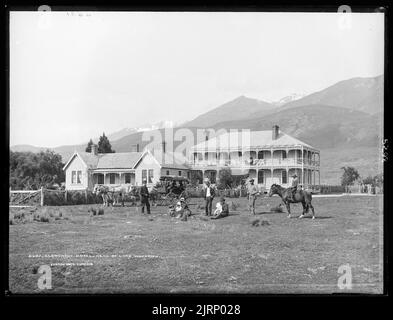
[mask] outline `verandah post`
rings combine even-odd
[[[42,206],[44,206],[44,189],[45,188],[41,187],[41,193],[40,191],[41,195],[41,199],[40,204]]]

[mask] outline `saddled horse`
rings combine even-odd
[[[299,218],[303,218],[305,214],[307,214],[311,207],[312,213],[312,219],[315,219],[315,215],[314,208],[311,203],[312,199],[312,193],[304,190],[297,190],[294,195],[292,200],[291,193],[291,188],[284,188],[277,184],[273,184],[270,188],[269,196],[271,197],[274,193],[280,196],[283,202],[286,206],[288,213],[288,218],[291,218],[290,203],[301,203],[303,207],[303,211]]]

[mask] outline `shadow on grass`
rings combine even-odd
[[[315,220],[319,219],[323,220],[324,219],[330,219],[333,217],[331,216],[315,216]],[[304,216],[303,218],[300,219],[312,219],[312,216],[310,215],[306,215],[308,216]],[[296,216],[292,215],[291,218],[297,218],[300,216]]]
[[[264,212],[256,212],[255,215],[259,215],[272,214],[287,214],[282,212],[266,211],[262,211]]]

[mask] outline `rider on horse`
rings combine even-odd
[[[288,199],[294,201],[294,197],[298,187],[299,181],[296,173],[291,177],[293,177],[290,195],[290,199]]]

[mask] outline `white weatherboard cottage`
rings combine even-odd
[[[97,146],[93,146],[91,153],[81,152],[75,152],[70,158],[63,168],[66,178],[66,190],[83,190],[87,189],[92,190],[95,184],[116,185],[142,185],[143,178],[147,180],[148,185],[152,185],[158,181],[161,176],[166,175],[174,175],[186,177],[190,175],[189,167],[185,165],[174,163],[173,158],[179,159],[179,156],[167,153],[167,158],[162,159],[154,157],[152,153],[148,150],[141,152],[113,153],[101,154],[97,154]]]
[[[97,146],[93,146],[91,153],[81,152],[75,152],[64,167],[66,178],[66,190],[79,190],[92,189],[95,184],[116,185],[122,184],[141,185],[145,178],[150,186],[158,181],[161,176],[170,175],[182,176],[190,178],[192,171],[199,171],[199,175],[216,183],[219,171],[224,168],[230,168],[234,175],[246,174],[255,179],[256,184],[267,189],[275,182],[285,187],[290,186],[294,172],[298,175],[300,183],[305,186],[320,185],[320,151],[313,147],[280,131],[278,126],[273,126],[273,130],[259,131],[252,131],[245,135],[241,131],[224,133],[193,146],[189,155],[185,158],[177,154],[167,152],[158,156],[153,155],[151,151],[101,154],[97,154]]]

